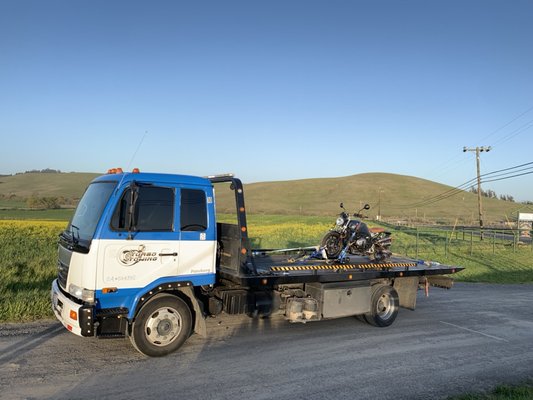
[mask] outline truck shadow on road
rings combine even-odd
[[[0,358],[0,366],[7,363],[11,362],[16,359],[24,356],[29,352],[50,340],[59,335],[64,333],[64,327],[60,324],[54,324],[42,331],[36,332],[30,335],[24,335],[22,339],[4,349]]]

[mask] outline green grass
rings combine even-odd
[[[0,198],[0,208],[12,209],[15,208],[26,208],[27,204],[25,200],[23,199],[4,199]]]
[[[32,210],[14,209],[4,210],[0,209],[0,220],[62,220],[67,221],[71,218],[74,213],[74,209],[64,209],[42,210]]]
[[[36,221],[0,221],[0,270],[2,274],[0,281],[0,321],[13,321],[20,322],[52,317],[49,300],[50,286],[57,273],[57,241],[58,235],[65,226],[66,222]]]
[[[462,266],[467,268],[454,276],[456,280],[468,282],[503,283],[533,283],[533,250],[531,245],[514,247],[511,242],[499,240],[494,242],[488,238],[482,241],[475,237],[471,242],[467,236],[463,241],[461,235],[450,240],[450,234],[442,231],[419,231],[418,246],[415,232],[407,233],[402,229],[401,231],[393,231],[393,244],[392,249],[396,253],[415,258],[430,260],[444,264]]]
[[[449,400],[529,400],[533,399],[533,386],[526,384],[519,386],[499,386],[490,393],[486,394],[469,394],[458,396],[451,397]]]

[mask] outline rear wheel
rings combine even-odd
[[[342,242],[340,234],[337,232],[331,231],[326,234],[321,241],[320,245],[325,251],[328,258],[334,258],[338,257],[342,250]]]
[[[135,348],[140,352],[148,356],[157,357],[166,355],[178,349],[185,341],[190,336],[192,324],[192,317],[190,309],[184,301],[173,295],[167,294],[163,294],[154,298],[144,305],[139,312],[133,324],[130,338]]]
[[[369,324],[380,327],[390,326],[396,318],[399,310],[399,298],[397,292],[392,286],[384,285],[378,285],[373,288],[371,299],[371,309],[369,313],[364,314],[365,319]]]

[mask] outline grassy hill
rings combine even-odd
[[[89,182],[100,174],[88,173],[26,173],[17,175],[0,177],[0,194],[6,196],[15,195],[18,197],[24,197],[37,196],[41,197],[60,196],[68,198],[80,198]]]
[[[453,189],[449,186],[414,177],[384,173],[366,173],[346,177],[296,180],[292,181],[262,182],[245,185],[247,208],[250,213],[302,215],[335,215],[339,210],[339,203],[343,202],[345,206],[350,212],[359,210],[366,203],[371,204],[371,210],[365,213],[374,218],[380,210],[384,218],[415,219],[421,222],[425,219],[447,223],[454,223],[457,218],[460,224],[478,223],[478,208],[477,195],[465,191],[438,202],[426,205],[416,204]],[[495,199],[483,198],[484,221],[493,223],[507,220],[522,205]],[[227,209],[231,203],[232,192],[224,188],[217,190],[217,206],[219,210]]]
[[[478,213],[477,198],[475,194],[464,192],[438,202],[426,205],[420,204],[423,200],[432,198],[450,190],[449,186],[414,177],[383,173],[367,173],[345,177],[312,179],[271,182],[264,182],[245,184],[245,192],[248,213],[259,214],[304,215],[335,216],[339,211],[339,203],[344,202],[346,208],[352,213],[367,203],[373,208],[366,214],[374,218],[380,210],[382,217],[422,222],[427,220],[453,224],[457,219],[459,224],[478,224]],[[0,195],[5,198],[15,194],[19,199],[31,196],[60,196],[68,198],[80,198],[87,184],[99,174],[85,173],[60,173],[56,174],[30,173],[0,178]],[[485,224],[504,221],[524,205],[493,199],[483,198],[483,207]],[[233,209],[233,192],[227,187],[217,186],[217,209],[222,212]]]

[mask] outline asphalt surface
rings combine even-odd
[[[302,324],[291,324],[279,318],[253,320],[248,318],[223,315],[208,321],[208,339],[193,335],[178,352],[164,358],[149,359],[136,352],[127,340],[104,340],[80,338],[66,331],[57,321],[46,321],[29,324],[0,324],[0,399],[7,399],[170,399],[177,398],[202,399],[443,399],[451,395],[490,390],[496,385],[533,382],[533,285],[457,284],[452,290],[432,289],[427,299],[419,292],[416,312],[401,309],[395,324],[387,328],[375,328],[351,318]]]

